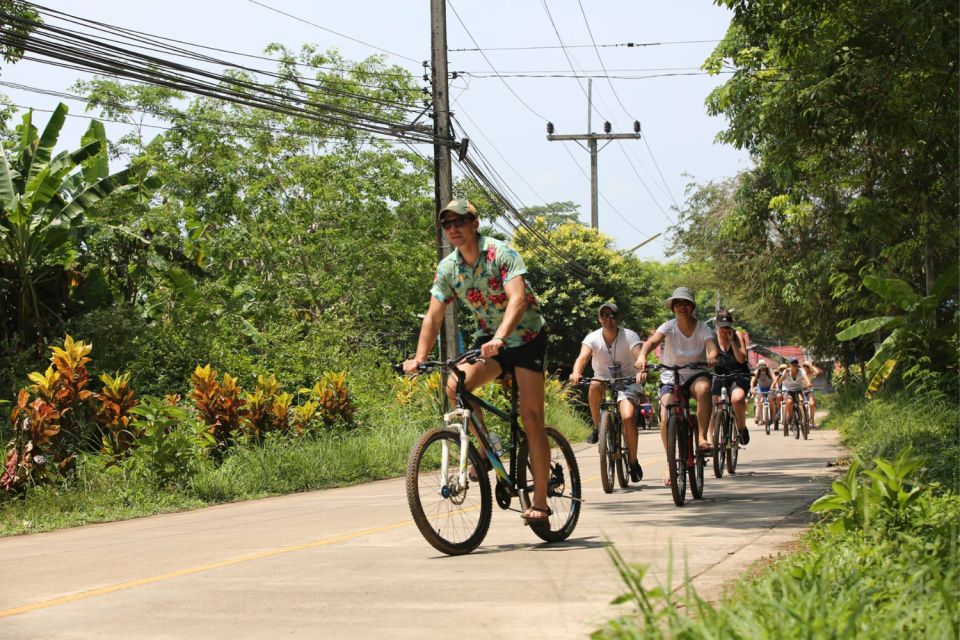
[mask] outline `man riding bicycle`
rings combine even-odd
[[[634,377],[636,373],[634,362],[640,356],[641,342],[639,335],[633,331],[619,326],[619,309],[614,302],[602,304],[598,311],[601,328],[590,333],[583,339],[580,353],[573,366],[570,380],[575,384],[581,380],[587,361],[591,362],[594,377],[606,380],[621,377]],[[640,384],[632,384],[617,393],[617,400],[624,427],[629,455],[629,465],[631,480],[636,483],[642,481],[643,471],[637,457],[638,434],[636,420],[637,405],[647,401]],[[597,442],[601,403],[606,384],[595,381],[589,385],[588,401],[594,426],[593,432],[587,441],[592,444]]]
[[[711,367],[717,360],[717,346],[710,328],[694,316],[696,304],[692,292],[687,287],[678,287],[664,305],[673,312],[674,318],[662,324],[644,344],[635,364],[638,371],[637,382],[643,384],[646,380],[647,357],[661,342],[665,343],[662,360],[665,365],[680,366],[705,359]],[[661,411],[660,430],[664,451],[668,450],[667,433],[667,406],[675,384],[681,384],[685,395],[696,399],[698,424],[701,446],[705,449],[712,449],[712,434],[708,433],[712,407],[710,399],[711,391],[710,373],[702,370],[685,368],[680,370],[680,380],[674,380],[672,371],[662,371],[660,380],[661,384],[659,391]],[[665,471],[664,484],[669,485],[669,468]]]
[[[403,368],[406,373],[415,373],[419,364],[427,360],[439,333],[447,306],[458,299],[475,315],[478,326],[474,348],[480,348],[482,360],[475,363],[458,365],[465,373],[466,390],[473,390],[507,373],[514,374],[519,396],[519,411],[529,447],[534,485],[533,501],[521,516],[527,524],[545,522],[551,513],[546,503],[550,453],[544,422],[544,365],[547,343],[544,321],[536,295],[525,283],[526,266],[521,256],[504,242],[480,234],[477,210],[467,199],[455,199],[439,212],[438,221],[454,250],[438,264],[431,292],[429,307],[422,324],[415,357],[404,362]],[[446,390],[451,402],[455,402],[456,380],[451,376]]]

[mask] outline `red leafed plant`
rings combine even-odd
[[[230,445],[241,428],[242,420],[246,418],[249,412],[235,379],[228,374],[224,374],[222,384],[219,379],[219,373],[208,364],[204,367],[197,366],[191,377],[193,387],[189,395],[194,402],[199,415],[206,425],[215,442],[216,450],[221,453]]]
[[[100,405],[96,407],[95,420],[101,429],[102,451],[116,460],[124,456],[130,451],[139,435],[139,431],[132,422],[133,416],[129,411],[138,404],[133,391],[129,388],[130,374],[124,373],[113,376],[104,373],[100,378],[104,385],[101,392],[94,395]]]
[[[14,437],[5,459],[0,479],[0,489],[10,492],[21,492],[31,484],[36,484],[48,479],[52,471],[65,469],[73,463],[74,455],[68,451],[61,436],[60,414],[51,403],[39,397],[30,402],[29,392],[25,388],[19,392],[17,402],[11,414],[11,421]]]

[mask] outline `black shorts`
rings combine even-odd
[[[493,358],[500,366],[503,373],[510,373],[517,367],[541,373],[545,372],[545,359],[547,348],[547,334],[543,328],[534,339],[529,342],[517,347],[501,348],[500,352]],[[476,340],[472,348],[477,349],[491,340],[491,336],[480,336]]]
[[[741,388],[745,393],[749,393],[749,378],[745,376],[741,377],[723,379],[715,378],[712,383],[712,396],[721,396],[721,390],[725,385],[731,395],[734,388]]]

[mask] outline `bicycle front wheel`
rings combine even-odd
[[[690,429],[692,434],[687,441],[692,443],[692,453],[693,465],[687,468],[690,484],[691,493],[694,499],[698,500],[702,499],[704,486],[705,454],[700,448],[699,437],[699,431],[697,427],[691,424],[688,428]],[[719,455],[719,451],[715,448],[713,452],[714,456]]]
[[[802,430],[802,435],[804,440],[808,440],[810,423],[809,410],[808,406],[804,403],[804,410]]]
[[[600,415],[598,434],[598,448],[601,476],[601,485],[604,493],[612,493],[614,486],[614,476],[617,463],[615,457],[618,444],[614,438],[614,422],[612,413],[605,411]]]
[[[626,433],[621,419],[617,419],[616,426],[617,454],[615,457],[615,466],[618,484],[620,488],[627,488],[629,481],[629,477],[627,471],[627,463],[629,456],[626,441]]]
[[[764,405],[763,410],[763,421],[765,428],[766,435],[770,435],[771,431],[771,426],[772,418],[771,420],[770,410],[768,405]]]
[[[731,417],[732,427],[730,430],[730,441],[726,453],[726,466],[728,473],[732,475],[736,473],[736,468],[738,460],[738,455],[740,444],[740,438],[739,431],[735,423],[735,418]]]
[[[543,540],[549,542],[559,542],[569,537],[575,528],[581,511],[581,483],[577,460],[568,442],[560,432],[551,427],[546,427],[546,434],[551,457],[549,467],[547,505],[552,513],[545,523],[530,524],[534,533]],[[533,476],[529,461],[529,445],[524,438],[519,451],[519,475],[518,480],[521,488],[525,488],[529,496],[533,496],[534,492]]]
[[[683,506],[685,500],[687,476],[686,471],[687,447],[687,433],[679,416],[672,415],[668,417],[667,428],[667,460],[671,491],[674,502],[678,506]]]
[[[488,475],[485,471],[478,451],[470,444],[468,452],[468,461],[475,471],[478,480],[466,479],[461,485],[459,464],[461,452],[460,433],[444,428],[438,428],[425,433],[411,450],[406,473],[406,484],[408,503],[413,519],[424,538],[437,550],[448,555],[462,555],[474,550],[483,540],[491,523],[492,499]],[[442,460],[446,460],[446,473],[442,471]]]
[[[716,478],[722,478],[724,471],[723,457],[722,453],[724,445],[723,426],[726,415],[724,411],[719,411],[714,414],[714,418],[712,427],[713,431],[713,438],[715,449],[713,459],[713,465],[714,473]]]

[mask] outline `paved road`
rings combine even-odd
[[[478,637],[581,638],[621,611],[608,602],[623,589],[605,550],[609,538],[629,561],[652,564],[651,580],[663,579],[671,547],[681,572],[684,565],[703,596],[714,596],[758,559],[778,551],[805,526],[804,508],[825,490],[832,474],[825,464],[842,454],[834,431],[816,431],[806,443],[753,430],[753,442],[741,455],[738,475],[717,480],[708,466],[705,499],[676,508],[661,481],[662,453],[656,433],[641,434],[641,459],[647,476],[640,487],[605,495],[600,488],[596,447],[577,444],[586,504],[573,539],[559,545],[541,545],[515,513],[495,511],[491,530],[479,551],[457,558],[442,557],[423,541],[408,515],[402,479],[227,505],[195,511],[0,540],[0,638],[359,638],[382,632],[390,638]]]

